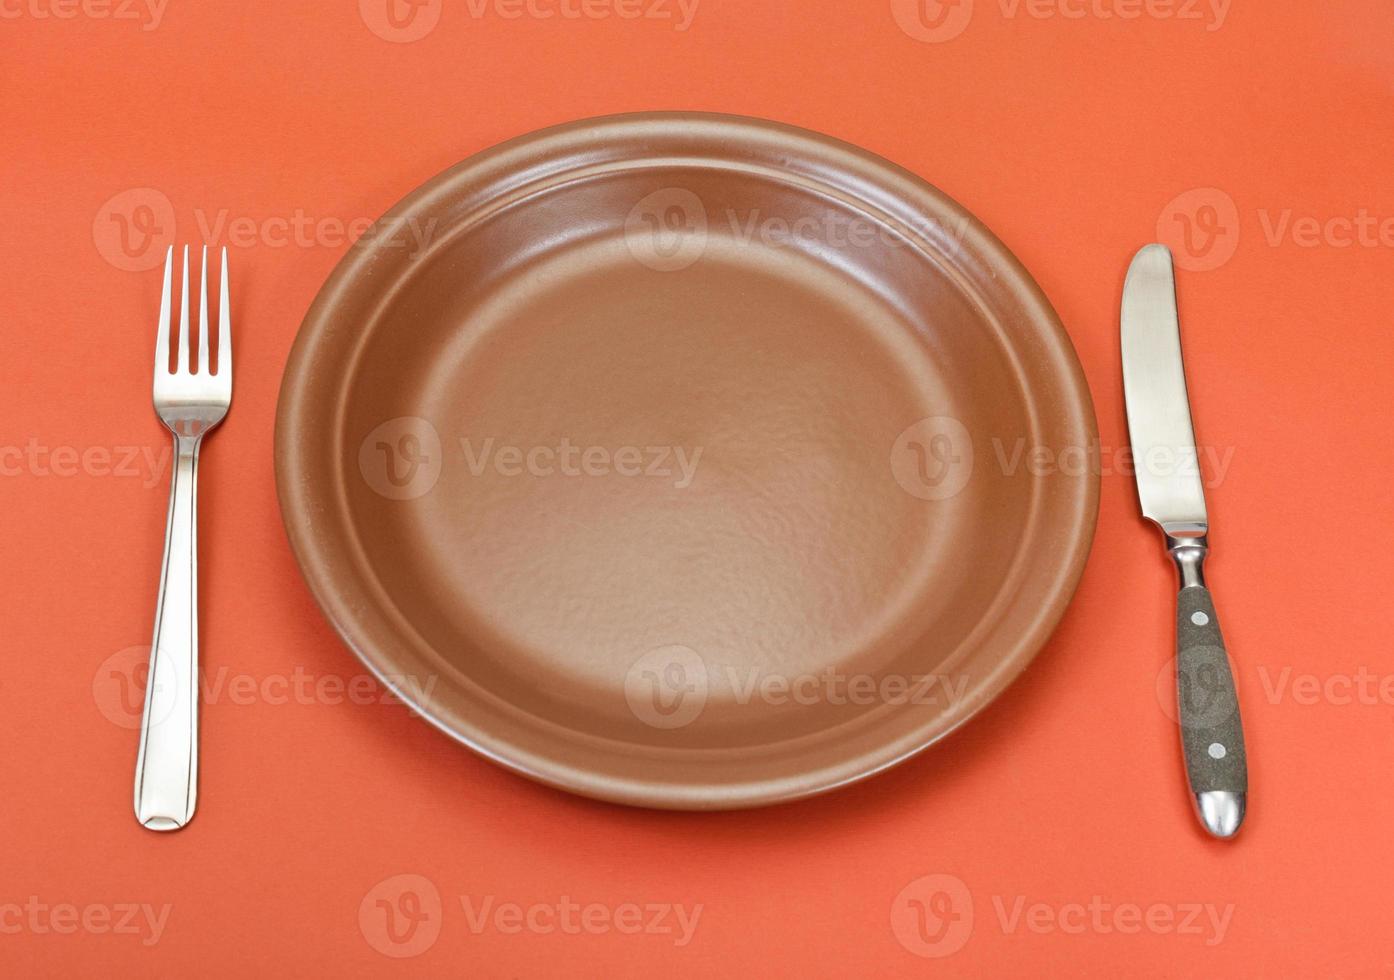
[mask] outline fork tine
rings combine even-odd
[[[232,348],[230,322],[230,312],[227,249],[225,245],[221,251],[219,326],[218,377],[225,377],[230,384],[232,369]]]
[[[188,245],[183,247],[183,266],[182,289],[180,309],[180,329],[178,347],[177,373],[187,373],[189,369],[189,340],[190,328],[189,303],[189,278]]]
[[[199,319],[198,360],[198,373],[205,375],[209,374],[210,364],[208,320],[207,246],[203,245],[202,250],[199,297],[200,314]]]
[[[157,333],[156,358],[156,373],[169,373],[169,368],[171,301],[171,286],[173,250],[172,245],[167,248],[167,254],[164,272],[159,323]]]

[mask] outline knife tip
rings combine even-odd
[[[1164,266],[1171,269],[1173,263],[1172,254],[1168,246],[1160,243],[1151,243],[1140,248],[1135,255],[1131,264],[1134,269],[1142,266]]]

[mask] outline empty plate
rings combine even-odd
[[[771,803],[824,791],[886,768],[939,739],[988,703],[1027,665],[1061,617],[1085,563],[1098,507],[1095,423],[1081,368],[1054,312],[1023,268],[975,218],[922,180],[871,154],[814,133],[757,120],[686,112],[586,120],[523,137],[469,159],[417,189],[350,249],[319,294],[299,334],[283,380],[275,440],[280,505],[295,554],[322,609],[358,657],[440,729],[498,763],[554,786],[622,803],[675,808],[727,808]]]

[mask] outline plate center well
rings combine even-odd
[[[891,466],[898,437],[918,419],[955,414],[950,387],[900,314],[850,278],[833,275],[806,254],[713,239],[699,264],[672,272],[646,268],[612,239],[555,252],[456,313],[453,336],[410,367],[417,399],[399,412],[427,420],[440,441],[440,474],[429,492],[387,507],[389,534],[407,536],[411,587],[393,596],[418,626],[458,634],[464,613],[471,634],[430,638],[472,674],[483,660],[522,681],[532,676],[619,693],[629,665],[656,648],[694,650],[712,673],[712,699],[735,698],[763,675],[879,670],[953,600],[949,590],[930,588],[946,562],[968,559],[973,492],[930,503],[907,492]],[[942,634],[946,654],[962,635],[950,610]]]

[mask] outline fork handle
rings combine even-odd
[[[197,467],[201,438],[176,434],[165,548],[149,661],[146,693],[134,787],[134,804],[137,820],[149,830],[176,831],[191,820],[196,806],[198,755]]]

